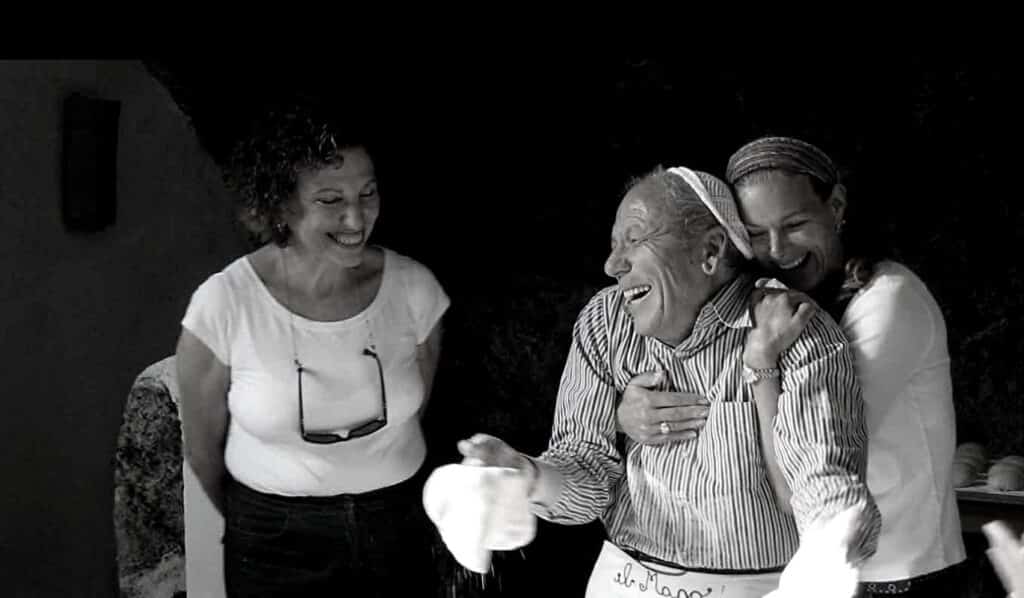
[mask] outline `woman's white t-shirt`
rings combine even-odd
[[[417,346],[424,342],[450,304],[448,297],[429,269],[412,259],[385,248],[381,285],[375,298],[363,312],[344,320],[327,322],[310,320],[289,311],[272,296],[245,256],[208,278],[195,292],[181,324],[203,342],[230,371],[228,399],[229,420],[225,452],[226,469],[236,480],[258,491],[289,496],[325,496],[346,493],[359,493],[399,483],[413,475],[422,465],[426,450],[418,412],[424,400],[425,387],[417,361]],[[303,441],[299,433],[298,373],[294,361],[296,355],[303,365],[302,388],[306,432],[336,432],[352,429],[381,416],[386,391],[388,425],[370,435],[324,446]],[[366,347],[375,350],[383,366],[384,386],[382,390],[375,358],[364,354]]]

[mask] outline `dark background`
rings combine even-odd
[[[762,134],[792,134],[820,145],[843,169],[851,200],[848,233],[910,266],[926,281],[945,313],[953,363],[958,439],[986,442],[993,454],[1024,453],[1024,413],[1019,396],[1022,339],[1019,231],[1024,213],[1017,193],[1020,128],[1019,64],[1008,51],[974,45],[951,51],[865,53],[832,49],[787,55],[714,52],[714,58],[681,51],[671,56],[596,57],[414,53],[373,60],[150,57],[145,64],[168,88],[193,123],[206,149],[220,163],[248,120],[268,102],[299,91],[333,98],[340,113],[374,124],[385,151],[377,155],[385,207],[374,239],[429,265],[452,297],[440,375],[427,422],[438,462],[455,460],[454,440],[480,430],[499,435],[526,452],[540,452],[546,443],[558,380],[574,315],[594,291],[609,282],[602,272],[614,210],[628,179],[658,165],[684,165],[722,175],[728,155],[743,143]],[[595,526],[565,528],[543,525],[538,541],[524,552],[498,556],[497,582],[531,591],[584,583],[600,532]]]

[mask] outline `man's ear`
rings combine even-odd
[[[724,260],[729,241],[728,237],[724,229],[720,225],[706,232],[703,237],[703,250],[701,254],[701,267],[703,272],[709,276],[713,275],[717,272]]]

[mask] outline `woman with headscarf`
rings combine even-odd
[[[876,554],[860,568],[864,596],[940,597],[958,595],[958,564],[966,559],[952,479],[955,442],[955,420],[945,322],[940,308],[924,283],[903,264],[849,251],[849,231],[844,228],[847,196],[833,161],[816,146],[794,138],[765,137],[746,144],[730,157],[726,174],[751,241],[754,257],[765,272],[796,292],[784,293],[765,288],[753,313],[758,324],[747,340],[743,361],[751,368],[775,368],[805,320],[794,316],[796,310],[808,311],[814,302],[838,320],[851,344],[864,397],[869,436],[867,483],[882,513],[882,530]],[[757,398],[764,450],[771,471],[776,470],[772,429],[779,397],[777,382],[760,384]],[[781,504],[789,503],[789,490],[782,476],[771,477]],[[619,417],[627,434],[640,436],[632,419]],[[619,412],[630,414],[626,405]]]

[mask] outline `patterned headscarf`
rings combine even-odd
[[[798,139],[787,137],[764,137],[748,143],[735,152],[729,159],[726,171],[726,178],[730,184],[734,185],[745,176],[756,171],[768,169],[782,169],[795,173],[808,175],[828,185],[839,184],[839,173],[832,161],[823,151],[811,144]]]
[[[731,192],[726,184],[716,177],[704,172],[696,171],[683,167],[674,167],[666,171],[681,178],[688,184],[723,227],[731,241],[744,257],[750,259],[754,256],[747,232],[739,217],[735,201]]]

